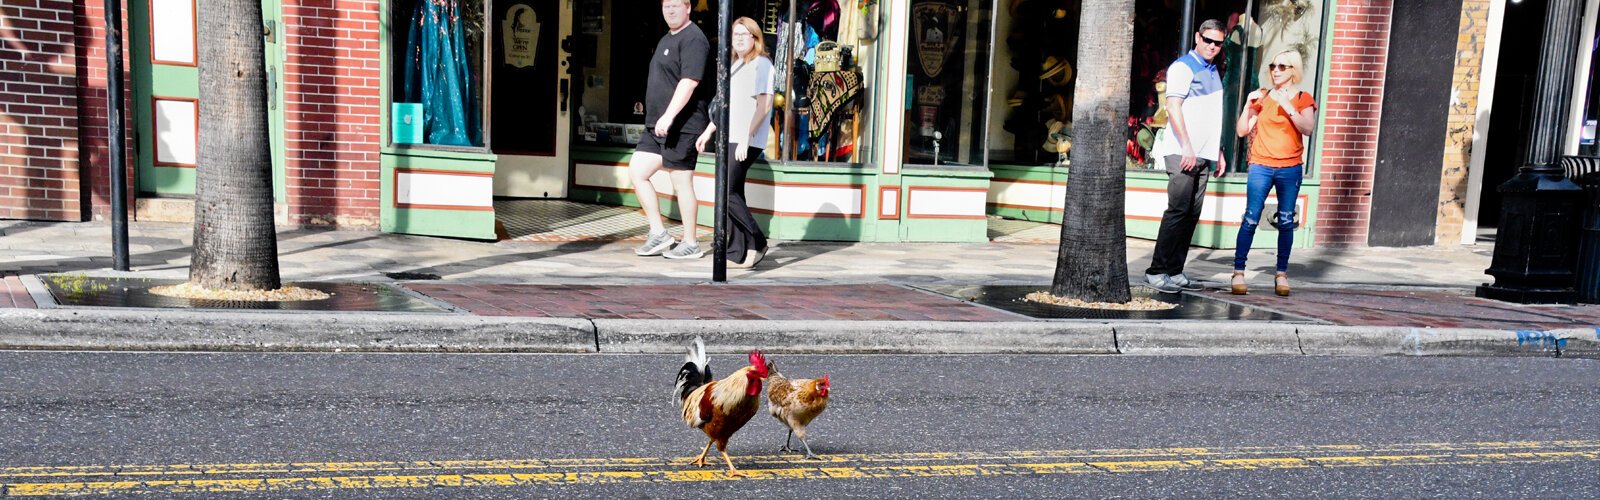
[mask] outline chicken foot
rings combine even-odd
[[[708,453],[710,448],[714,441],[708,439],[708,442],[701,452],[691,464],[703,467],[707,465],[705,459]]]
[[[800,437],[805,453],[804,459],[821,460],[821,458],[812,453],[806,441],[803,432]]]

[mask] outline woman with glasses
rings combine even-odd
[[[1304,136],[1310,135],[1315,127],[1315,98],[1297,88],[1303,77],[1301,56],[1297,50],[1287,50],[1277,53],[1268,65],[1272,86],[1251,92],[1236,124],[1236,133],[1241,137],[1250,137],[1247,206],[1238,235],[1230,292],[1237,295],[1247,294],[1249,288],[1244,276],[1248,254],[1261,218],[1269,190],[1277,192],[1277,210],[1271,215],[1270,224],[1278,230],[1277,258],[1274,291],[1278,296],[1289,296],[1291,291],[1287,273],[1294,232],[1297,226],[1297,198],[1303,175]]]
[[[761,157],[770,134],[773,86],[773,63],[765,57],[766,51],[760,26],[750,17],[741,17],[734,22],[730,35],[733,58],[729,71],[729,130],[727,141],[736,163],[729,172],[730,191],[727,202],[730,226],[726,232],[725,257],[731,268],[751,268],[762,259],[767,249],[766,237],[751,213],[746,201],[744,187],[747,174],[752,164]],[[717,128],[713,122],[698,139],[695,146],[702,152]]]

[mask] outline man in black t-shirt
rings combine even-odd
[[[634,189],[650,226],[646,242],[634,252],[641,256],[661,255],[674,259],[696,259],[704,254],[696,242],[697,200],[694,193],[693,176],[698,154],[694,144],[709,122],[706,109],[713,86],[699,84],[715,66],[711,63],[709,42],[702,31],[689,20],[690,0],[661,0],[662,14],[670,30],[658,43],[650,64],[645,100],[647,133],[641,137],[629,166]],[[656,192],[649,178],[664,167],[668,170],[684,227],[682,240],[676,246],[663,224]]]

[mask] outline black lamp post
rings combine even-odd
[[[1495,277],[1495,282],[1477,287],[1477,297],[1523,303],[1565,303],[1574,300],[1574,271],[1582,192],[1580,187],[1567,178],[1558,162],[1566,132],[1566,112],[1570,103],[1576,58],[1579,46],[1580,0],[1550,0],[1547,9],[1533,119],[1526,161],[1516,176],[1498,187],[1503,199],[1500,224],[1491,267],[1484,272]]]

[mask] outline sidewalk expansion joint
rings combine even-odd
[[[599,335],[598,325],[593,318],[584,317],[583,320],[588,321],[591,326],[591,331],[594,341],[595,352],[600,354],[601,350]]]

